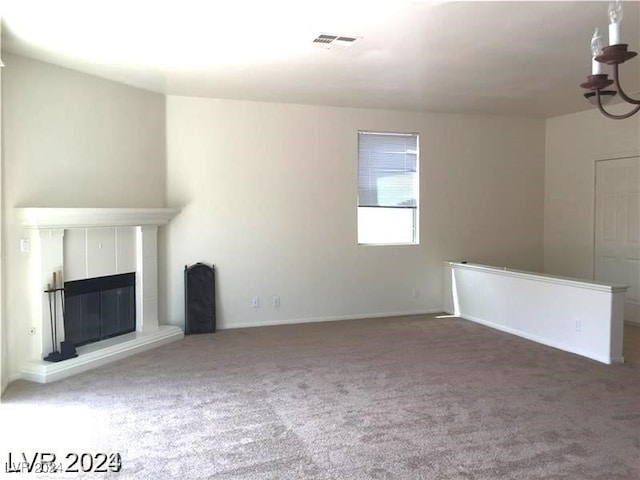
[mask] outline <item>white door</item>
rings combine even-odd
[[[600,161],[596,163],[595,273],[595,280],[615,284],[624,284],[629,286],[625,298],[625,321],[640,324],[640,156],[631,158]]]

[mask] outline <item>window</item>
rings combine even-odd
[[[418,197],[419,187],[418,164],[418,134],[358,132],[358,244],[418,244]]]

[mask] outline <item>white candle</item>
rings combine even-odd
[[[622,4],[620,0],[610,1],[608,8],[608,14],[610,22],[609,27],[609,45],[617,45],[622,43],[621,36],[621,23],[623,16],[623,9]]]
[[[592,60],[592,75],[602,74],[602,64],[599,62],[595,60],[595,56]]]
[[[621,38],[621,27],[620,23],[610,23],[609,26],[609,45],[617,45],[622,43]]]
[[[602,38],[599,32],[598,28],[596,28],[592,37],[591,42],[592,64],[592,74],[594,75],[602,73],[602,64],[594,59],[601,53],[603,46]]]

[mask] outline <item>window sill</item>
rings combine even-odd
[[[418,246],[421,244],[417,243],[358,243],[357,245],[360,247],[369,247],[388,246]]]

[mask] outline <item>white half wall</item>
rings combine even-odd
[[[30,310],[28,298],[28,262],[30,253],[21,252],[21,239],[28,237],[17,217],[16,207],[163,207],[165,200],[165,100],[163,96],[41,62],[10,54],[3,54],[2,102],[4,149],[4,212],[2,220],[5,231],[5,279],[10,279],[6,284],[6,342],[8,346],[8,375],[13,379],[35,347],[37,335],[28,334],[34,317]]]
[[[175,97],[167,97],[167,205],[183,209],[160,237],[162,278],[166,279],[167,321],[182,327],[184,319],[183,288],[183,267],[199,261],[216,264],[218,321],[221,328],[434,311],[442,310],[442,261],[453,258],[531,270],[542,269],[544,149],[544,121],[484,116],[432,114]],[[420,246],[358,246],[356,232],[357,130],[419,132],[421,157]],[[251,308],[251,297],[260,297],[260,308]],[[273,295],[280,296],[280,307],[272,306]],[[414,288],[419,290],[418,299],[411,296]]]
[[[625,286],[614,286],[487,266],[446,262],[444,266],[444,303],[446,312],[497,329],[608,364],[623,362],[623,315]]]

